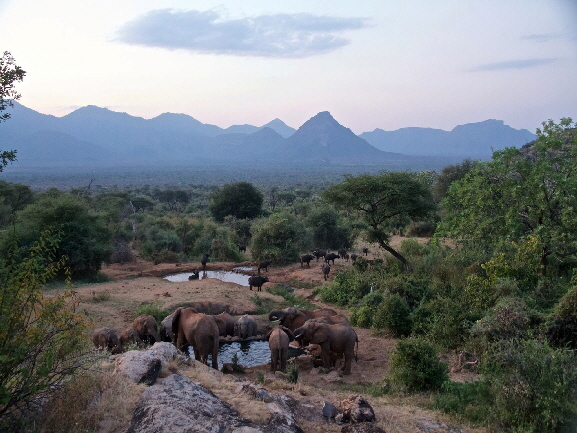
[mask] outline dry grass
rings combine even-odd
[[[36,433],[57,433],[66,432],[73,433],[88,432],[110,433],[123,432],[128,428],[134,411],[146,387],[145,385],[138,385],[123,376],[111,376],[112,363],[103,360],[99,365],[95,365],[93,369],[80,373],[61,390],[59,390],[45,407],[41,416],[37,423]]]

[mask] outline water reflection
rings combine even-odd
[[[238,363],[245,367],[251,367],[269,362],[270,360],[270,349],[267,341],[248,341],[244,342],[221,343],[219,348],[218,361],[218,366],[221,370],[223,363],[231,363],[232,359],[235,354],[238,356]],[[189,351],[191,358],[194,358],[194,352],[191,346],[189,347]],[[210,366],[212,357],[209,355],[209,364]]]

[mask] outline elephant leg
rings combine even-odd
[[[274,373],[276,371],[278,363],[278,348],[277,350],[276,348],[271,351],[271,371]]]
[[[280,351],[280,370],[284,372],[286,371],[287,361],[288,354],[288,350],[286,348],[282,348]]]
[[[351,374],[351,370],[352,358],[353,358],[352,354],[346,353],[345,354],[344,365],[342,369],[344,375],[349,375]]]
[[[328,344],[324,343],[322,344],[321,345],[321,353],[322,357],[323,365],[325,368],[330,369],[331,367],[331,356],[330,347]]]
[[[216,338],[214,344],[212,352],[212,368],[218,370],[218,351],[219,347],[218,338]]]

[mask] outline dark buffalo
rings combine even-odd
[[[368,255],[369,251],[370,250],[366,247],[365,246],[362,250],[362,251],[365,255],[366,256]]]
[[[246,252],[246,248],[247,248],[246,244],[240,243],[237,244],[237,245],[240,252]]]
[[[203,271],[204,270],[206,270],[206,265],[209,260],[209,258],[210,254],[206,253],[208,254],[204,254],[201,261]]]
[[[332,262],[334,266],[334,259],[339,258],[341,257],[337,254],[331,253],[329,253],[325,255],[325,263],[329,264],[329,261],[333,261]]]
[[[188,280],[195,280],[199,279],[199,272],[201,272],[197,270],[193,270],[191,275],[188,276]]]
[[[300,258],[301,268],[302,268],[304,263],[306,263],[309,268],[310,266],[310,260],[311,262],[314,258],[315,260],[315,256],[311,254],[303,254],[305,255],[301,255]]]
[[[248,278],[250,291],[254,287],[255,287],[260,291],[261,291],[262,285],[267,282],[269,282],[268,278],[257,275],[254,275]]]
[[[326,250],[316,248],[312,253],[316,258],[317,262],[318,261],[320,257],[325,257],[326,253]]]
[[[353,253],[350,256],[351,260],[353,264],[355,263],[357,258],[357,254]]]
[[[328,278],[330,271],[331,267],[330,266],[328,263],[324,263],[326,264],[321,265],[322,273],[323,271],[324,280],[326,281]]]
[[[266,260],[268,261],[262,262],[258,265],[258,269],[257,270],[259,274],[260,272],[260,270],[263,269],[268,272],[268,268],[272,262],[271,260]]]
[[[337,251],[337,252],[340,256],[344,258],[344,257],[347,253],[346,249],[342,248]]]
[[[350,257],[348,253],[346,253],[341,257],[344,259],[348,262]]]

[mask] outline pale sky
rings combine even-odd
[[[295,129],[320,111],[330,111],[335,119],[358,134],[378,128],[389,130],[412,126],[451,129],[460,124],[498,119],[515,128],[534,130],[548,119],[577,118],[577,0],[334,0],[253,0],[216,2],[209,0],[50,0],[0,0],[0,51],[10,51],[27,75],[17,88],[22,95],[21,103],[39,112],[61,116],[88,104],[147,118],[166,112],[189,114],[200,121],[224,127],[244,123],[260,126],[278,117]]]

